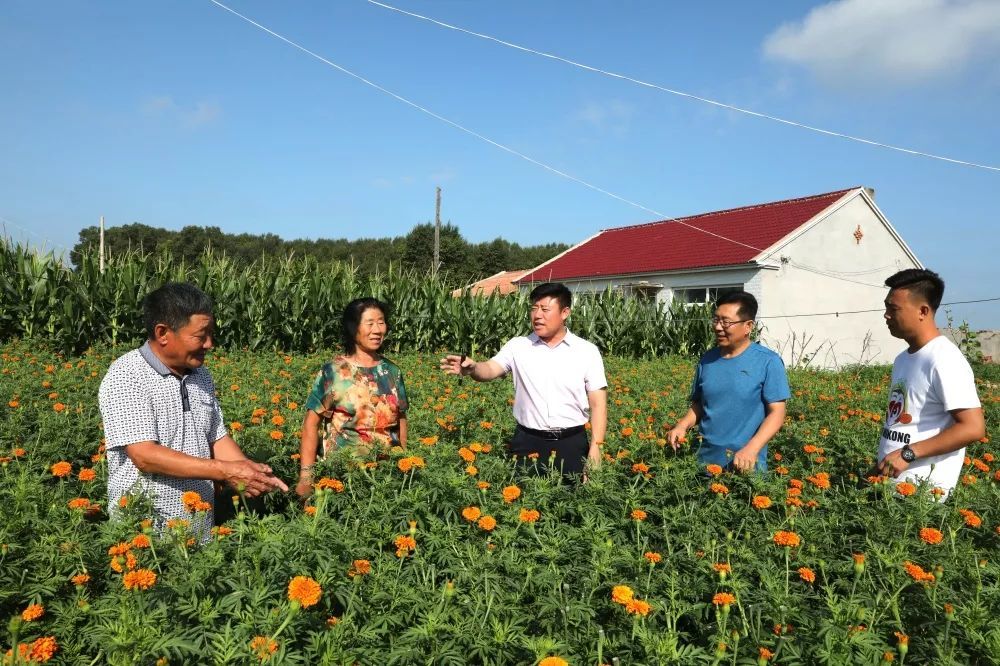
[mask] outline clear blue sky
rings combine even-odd
[[[14,239],[71,248],[80,229],[105,216],[109,226],[135,222],[175,229],[188,225],[217,225],[227,232],[276,233],[285,238],[395,236],[434,216],[434,185],[443,187],[443,213],[471,242],[501,237],[524,244],[579,241],[599,229],[648,221],[654,216],[540,169],[388,97],[277,40],[206,0],[163,2],[7,0],[0,5],[0,214]],[[522,53],[355,0],[282,2],[234,0],[229,6],[344,67],[516,150],[650,208],[677,216],[864,185],[875,188],[877,203],[924,263],[944,275],[948,301],[999,296],[997,212],[1000,173],[947,164],[781,126]],[[508,0],[394,0],[397,7],[658,84],[834,130],[979,163],[1000,166],[1000,3],[993,0],[865,0],[696,3]],[[1000,303],[953,307],[955,316],[982,328],[1000,328]]]

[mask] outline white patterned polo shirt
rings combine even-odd
[[[214,507],[214,486],[211,480],[179,478],[140,472],[125,452],[125,446],[150,441],[191,456],[206,459],[211,457],[211,444],[227,435],[222,413],[215,394],[215,387],[210,372],[202,366],[178,378],[153,353],[147,342],[143,347],[124,354],[112,363],[100,386],[99,401],[105,433],[108,468],[108,505],[111,512],[116,512],[121,496],[144,493],[154,501],[154,525],[161,529],[169,519],[191,519],[181,500],[183,493],[193,490]],[[213,513],[210,509],[203,525],[192,523],[192,529],[201,532],[212,525]]]

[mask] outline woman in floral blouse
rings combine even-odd
[[[357,456],[363,458],[396,445],[405,448],[407,435],[406,413],[408,405],[401,369],[379,353],[388,330],[387,305],[373,298],[361,298],[348,303],[342,315],[342,331],[345,353],[326,363],[318,374],[306,403],[307,412],[303,423],[300,450],[300,477],[295,491],[303,497],[311,492],[313,480],[312,468],[317,458],[341,447],[349,448]]]

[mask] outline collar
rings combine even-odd
[[[154,353],[148,341],[143,346],[139,348],[139,352],[148,365],[162,376],[176,376]],[[185,375],[190,374],[188,371]]]
[[[572,347],[574,342],[579,339],[577,335],[576,337],[567,327],[566,333],[562,340],[555,347],[565,344]],[[533,345],[540,344],[548,346],[537,334],[532,331],[527,337]]]

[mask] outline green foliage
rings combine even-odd
[[[139,567],[156,572],[157,580],[148,590],[125,590],[122,574],[111,569],[108,549],[141,533],[148,506],[136,500],[114,521],[67,507],[77,497],[104,506],[106,473],[96,396],[98,383],[116,353],[103,348],[71,358],[22,342],[0,348],[0,651],[50,635],[59,645],[53,664],[260,663],[251,643],[256,636],[276,641],[269,664],[530,664],[554,654],[574,664],[755,664],[763,647],[781,664],[877,664],[888,651],[899,664],[997,664],[1000,651],[1000,532],[998,463],[990,441],[970,445],[966,479],[946,502],[936,502],[925,489],[904,498],[891,481],[869,482],[863,478],[874,456],[888,389],[887,367],[859,368],[850,373],[792,371],[788,422],[772,444],[769,474],[707,478],[687,449],[676,455],[664,442],[665,429],[685,409],[693,362],[680,357],[639,362],[608,358],[610,425],[603,464],[582,487],[518,474],[502,456],[511,429],[510,382],[459,385],[438,371],[436,356],[401,355],[394,359],[405,370],[411,401],[409,446],[365,467],[343,453],[321,461],[317,474],[343,481],[343,492],[327,491],[310,497],[311,517],[294,498],[278,495],[247,503],[224,525],[233,532],[191,545],[183,528],[152,537],[152,548],[131,548]],[[297,471],[295,434],[311,379],[329,354],[214,353],[209,359],[225,414],[241,447],[291,482]],[[998,419],[1000,369],[979,365],[976,379],[991,430]],[[317,605],[293,611],[286,594],[291,578],[310,575],[323,587]],[[647,616],[631,615],[610,597],[616,585],[627,585],[652,607]],[[463,517],[462,509],[474,506],[497,520],[488,532]],[[418,549],[404,558],[397,557],[393,539],[411,531]],[[777,529],[799,534],[802,545],[785,550],[771,541]],[[916,583],[904,570],[910,561],[936,576],[930,584]],[[421,456],[427,465],[404,474],[397,465],[403,455]],[[18,618],[30,602],[44,605],[44,616],[26,623]],[[945,538],[936,545],[920,540],[920,528],[938,528]],[[736,597],[727,614],[712,603],[719,591]],[[50,469],[60,459],[72,464],[72,474],[56,479]],[[348,572],[360,558],[371,562],[371,573],[352,577]],[[473,477],[458,450],[476,448]],[[539,510],[538,523],[521,523],[520,509]],[[971,527],[957,510],[972,509],[983,523]],[[216,499],[218,518],[231,503],[228,489]],[[908,655],[902,659],[895,631],[908,635]],[[522,492],[507,503],[501,489],[515,483]],[[78,588],[69,579],[85,571],[92,579]],[[769,509],[753,508],[757,495],[772,499]],[[812,584],[799,577],[800,566],[816,573]],[[724,578],[712,566],[722,562],[732,567]],[[96,471],[93,482],[79,478],[82,468]],[[649,515],[640,522],[629,516],[638,507]],[[710,483],[723,483],[728,493],[712,493]],[[815,482],[820,473],[829,474],[829,488]],[[659,553],[662,561],[650,565],[646,552]]]
[[[133,344],[144,337],[140,304],[145,294],[167,281],[192,281],[212,296],[216,304],[217,344],[229,349],[307,351],[336,346],[340,339],[340,313],[348,301],[363,295],[375,296],[390,304],[392,329],[386,346],[392,353],[437,350],[493,353],[509,338],[527,332],[529,307],[526,294],[452,297],[447,284],[428,275],[391,269],[383,274],[364,274],[342,262],[321,262],[311,257],[261,258],[247,265],[208,250],[193,262],[163,254],[148,257],[135,252],[112,255],[103,274],[93,253],[81,254],[75,271],[62,266],[52,255],[41,255],[22,247],[3,244],[0,253],[0,341],[22,338],[43,340],[64,351],[78,353],[95,344]],[[710,347],[713,339],[706,309],[665,308],[610,292],[578,298],[569,326],[610,354],[648,359],[669,353],[696,354]]]

